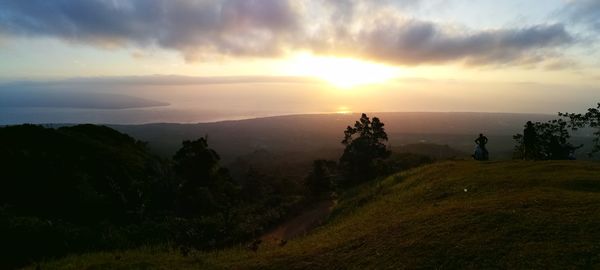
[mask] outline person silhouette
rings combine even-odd
[[[479,134],[479,136],[475,141],[476,145],[477,143],[477,148],[475,152],[474,158],[478,160],[488,160],[489,158],[489,153],[486,147],[486,145],[488,142],[488,138],[482,134]]]

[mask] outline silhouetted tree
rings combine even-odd
[[[572,159],[572,153],[581,146],[576,147],[568,142],[570,135],[567,128],[567,122],[561,119],[556,119],[544,123],[538,122],[534,123],[528,122],[525,126],[524,134],[517,134],[512,137],[517,143],[515,150],[515,158],[524,159],[528,159],[543,160],[547,159],[556,160]]]
[[[323,160],[316,160],[313,162],[313,166],[312,170],[307,177],[305,183],[311,195],[317,197],[327,195],[333,190],[335,177],[336,177],[337,165],[335,161]]]
[[[181,150],[178,150],[173,158],[175,172],[181,181],[178,192],[177,202],[177,206],[179,213],[185,216],[198,216],[222,213],[228,209],[232,204],[238,189],[231,178],[228,171],[219,165],[220,157],[213,149],[208,148],[207,138],[201,138],[194,141],[183,141]]]
[[[538,136],[535,125],[530,121],[528,121],[525,126],[523,133],[522,152],[522,158],[529,160],[535,160],[540,159],[538,147]]]
[[[340,166],[345,176],[345,180],[349,182],[355,182],[368,180],[372,178],[376,175],[375,164],[376,159],[384,159],[390,156],[390,152],[385,143],[388,139],[387,135],[384,129],[384,125],[376,116],[371,121],[367,115],[363,113],[359,121],[355,122],[354,127],[348,126],[344,133],[344,138],[342,142],[345,147],[344,152],[340,159]]]
[[[595,129],[594,134],[593,132],[594,138],[593,140],[594,144],[590,153],[587,153],[591,156],[600,152],[600,103],[598,103],[596,108],[589,108],[585,114],[567,113],[560,113],[558,115],[569,119],[568,127],[575,131],[581,128],[588,127]]]

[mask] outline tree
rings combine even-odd
[[[591,151],[587,154],[591,156],[600,152],[600,103],[598,103],[596,108],[589,108],[585,114],[567,113],[559,113],[559,116],[563,117],[568,118],[568,127],[575,131],[581,128],[589,127],[596,130],[593,132],[594,138],[593,140],[594,144]]]
[[[188,216],[200,216],[227,212],[232,204],[238,189],[229,174],[228,170],[219,166],[220,156],[212,149],[208,148],[207,138],[201,138],[194,141],[183,141],[182,148],[177,151],[173,159],[175,172],[181,181],[179,187],[177,199],[177,207],[181,215]]]
[[[523,140],[522,144],[523,148],[523,159],[532,160],[540,159],[538,145],[538,136],[535,125],[530,121],[528,121],[525,126],[523,133]]]
[[[359,121],[355,122],[354,127],[348,126],[344,133],[344,138],[341,143],[345,146],[344,152],[340,159],[340,166],[345,176],[345,180],[351,183],[355,182],[368,180],[376,176],[375,161],[379,159],[384,159],[390,156],[390,152],[385,143],[388,139],[387,135],[384,129],[384,125],[376,116],[371,121],[367,115],[363,113]]]
[[[316,197],[320,197],[328,194],[333,190],[336,173],[336,169],[337,165],[335,161],[325,160],[315,160],[313,163],[313,169],[306,178],[305,183],[311,195]]]
[[[568,142],[570,135],[567,128],[567,122],[561,119],[556,119],[544,123],[538,122],[534,123],[528,122],[525,126],[524,134],[517,134],[512,137],[517,143],[515,150],[515,158],[542,160],[559,160],[570,159],[573,152],[578,148]]]

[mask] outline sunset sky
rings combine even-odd
[[[120,109],[120,117],[127,114],[123,109],[153,107],[154,116],[142,119],[114,120],[120,122],[178,121],[186,122],[293,113],[364,111],[470,111],[551,113],[588,108],[600,100],[600,1],[594,0],[396,0],[316,0],[312,1],[274,0],[3,0],[0,4],[0,87],[0,111],[10,109],[10,116],[1,116],[0,123],[26,121],[46,109],[96,109],[96,116],[73,121],[110,121],[108,110]],[[69,121],[64,110],[57,120],[49,118],[44,121]],[[197,116],[208,111],[219,116]],[[239,110],[232,114],[217,113],[226,110]],[[73,98],[74,102],[64,102],[62,96]],[[88,98],[95,102],[81,102]]]

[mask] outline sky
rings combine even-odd
[[[111,123],[180,122],[197,122],[294,113],[381,111],[461,111],[555,113],[559,111],[582,111],[600,101],[600,39],[600,1],[594,0],[375,0],[369,1],[347,0],[80,0],[2,0],[0,4],[0,124],[24,122],[107,122]]]

